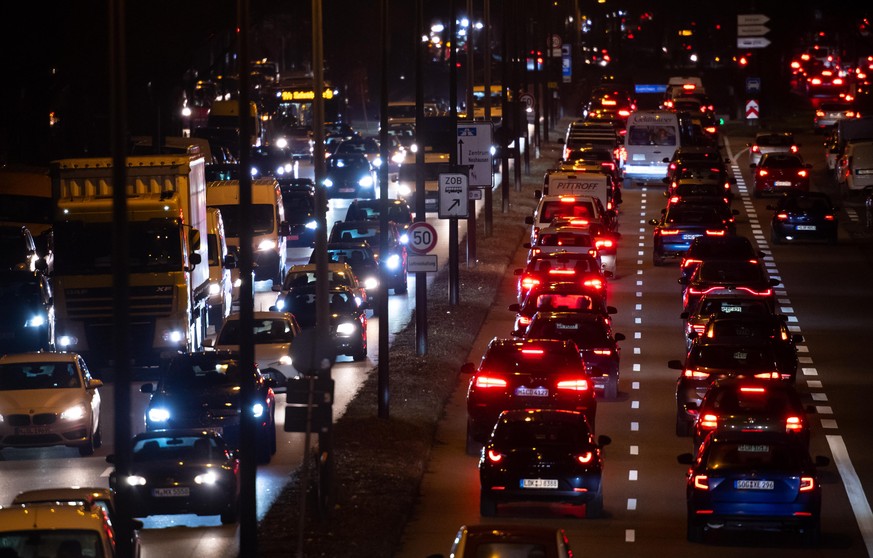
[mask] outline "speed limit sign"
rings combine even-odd
[[[435,228],[426,222],[422,221],[412,223],[408,230],[408,246],[410,250],[418,254],[426,254],[432,250],[435,246],[437,241],[437,234]]]

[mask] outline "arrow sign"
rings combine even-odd
[[[763,25],[769,21],[769,17],[763,14],[738,14],[737,19],[737,26],[750,25]]]
[[[770,30],[767,26],[763,25],[742,25],[737,27],[737,35],[740,37],[759,37],[767,34]]]
[[[438,175],[439,183],[439,200],[438,215],[440,219],[455,218],[468,218],[468,177],[466,173],[441,173]]]
[[[767,38],[763,37],[738,37],[737,42],[737,48],[763,48],[768,46],[770,42]]]
[[[759,119],[759,106],[757,100],[749,100],[746,104],[745,111],[745,115],[747,119]]]

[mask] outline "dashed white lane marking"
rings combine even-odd
[[[635,530],[633,529],[626,529],[625,532],[625,542],[635,542]]]
[[[812,364],[814,360],[810,357],[801,357],[803,356],[797,358],[800,364]]]
[[[644,251],[640,251],[639,250],[638,255],[641,256],[645,255]]]
[[[637,499],[635,498],[628,498],[627,503],[627,508],[630,512],[637,509]]]
[[[637,303],[635,306],[635,310],[639,311],[642,310],[642,304]]]
[[[639,355],[637,354],[641,354],[641,351],[639,347],[634,347],[633,349],[633,353]]]
[[[828,400],[827,394],[826,394],[822,392],[816,392],[810,394],[813,401],[819,401],[823,402]]]
[[[783,314],[795,313],[792,307],[781,307],[780,309]]]
[[[640,388],[640,382],[636,381],[632,382],[632,389],[635,390],[639,390]]]
[[[853,208],[846,208],[845,211],[851,222],[859,222],[860,218],[858,212]]]
[[[631,455],[639,455],[639,446],[635,445],[631,445],[629,449],[630,456]]]
[[[795,325],[789,325],[788,328],[790,332],[795,333],[799,333],[801,332],[801,328],[799,326]]]
[[[639,270],[637,270],[637,275],[643,275],[643,270],[641,269]]]
[[[634,409],[639,409],[639,401],[635,400],[631,402],[631,408]]]
[[[792,315],[788,315],[790,316],[787,316],[787,322],[792,323],[797,323],[798,321],[797,317]]]
[[[802,374],[805,376],[817,376],[818,374],[817,369],[812,367],[803,367],[802,369],[801,367]]]
[[[828,406],[815,406],[816,412],[817,414],[824,415],[832,415],[833,413],[832,407]]]
[[[821,425],[823,429],[829,429],[831,430],[838,429],[837,421],[833,419],[821,419]]]
[[[643,281],[641,280],[637,280],[636,283],[637,286],[641,286],[643,285]]]
[[[642,318],[638,317],[637,317],[633,320],[635,320],[635,324],[641,324],[642,322]]]
[[[101,478],[108,478],[114,469],[114,467],[107,467],[100,475]]]
[[[641,371],[641,365],[637,363],[633,364],[632,370],[635,372],[637,372]]]
[[[628,480],[631,481],[637,481],[638,479],[638,471],[636,470],[631,470],[629,471]]]
[[[798,352],[803,353],[808,353],[809,350],[807,346],[805,345],[798,345],[797,348]]]
[[[807,380],[806,382],[808,387],[811,388],[821,389],[822,387],[822,382],[818,380]]]
[[[635,421],[632,421],[630,424],[630,430],[635,432],[638,431],[639,431],[639,423]]]
[[[634,335],[634,339],[641,339],[641,332],[635,332]]]
[[[842,480],[869,556],[873,556],[873,515],[859,478],[849,457],[847,449],[841,435],[827,435],[826,438],[839,473]]]
[[[640,291],[637,291],[635,294],[635,295],[637,298],[641,298],[643,295],[644,294]]]

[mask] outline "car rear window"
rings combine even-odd
[[[760,146],[779,147],[791,146],[794,142],[793,136],[781,135],[768,135],[760,136],[756,139],[756,143]]]
[[[713,443],[707,456],[706,465],[708,469],[756,469],[770,470],[802,467],[808,461],[808,457],[804,456],[804,451],[799,445],[767,442],[759,442],[751,441]]]

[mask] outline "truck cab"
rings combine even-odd
[[[233,282],[230,271],[238,266],[236,255],[228,250],[223,221],[220,210],[212,207],[207,207],[207,245],[209,270],[208,317],[209,324],[214,326],[218,330],[232,310],[232,290]]]

